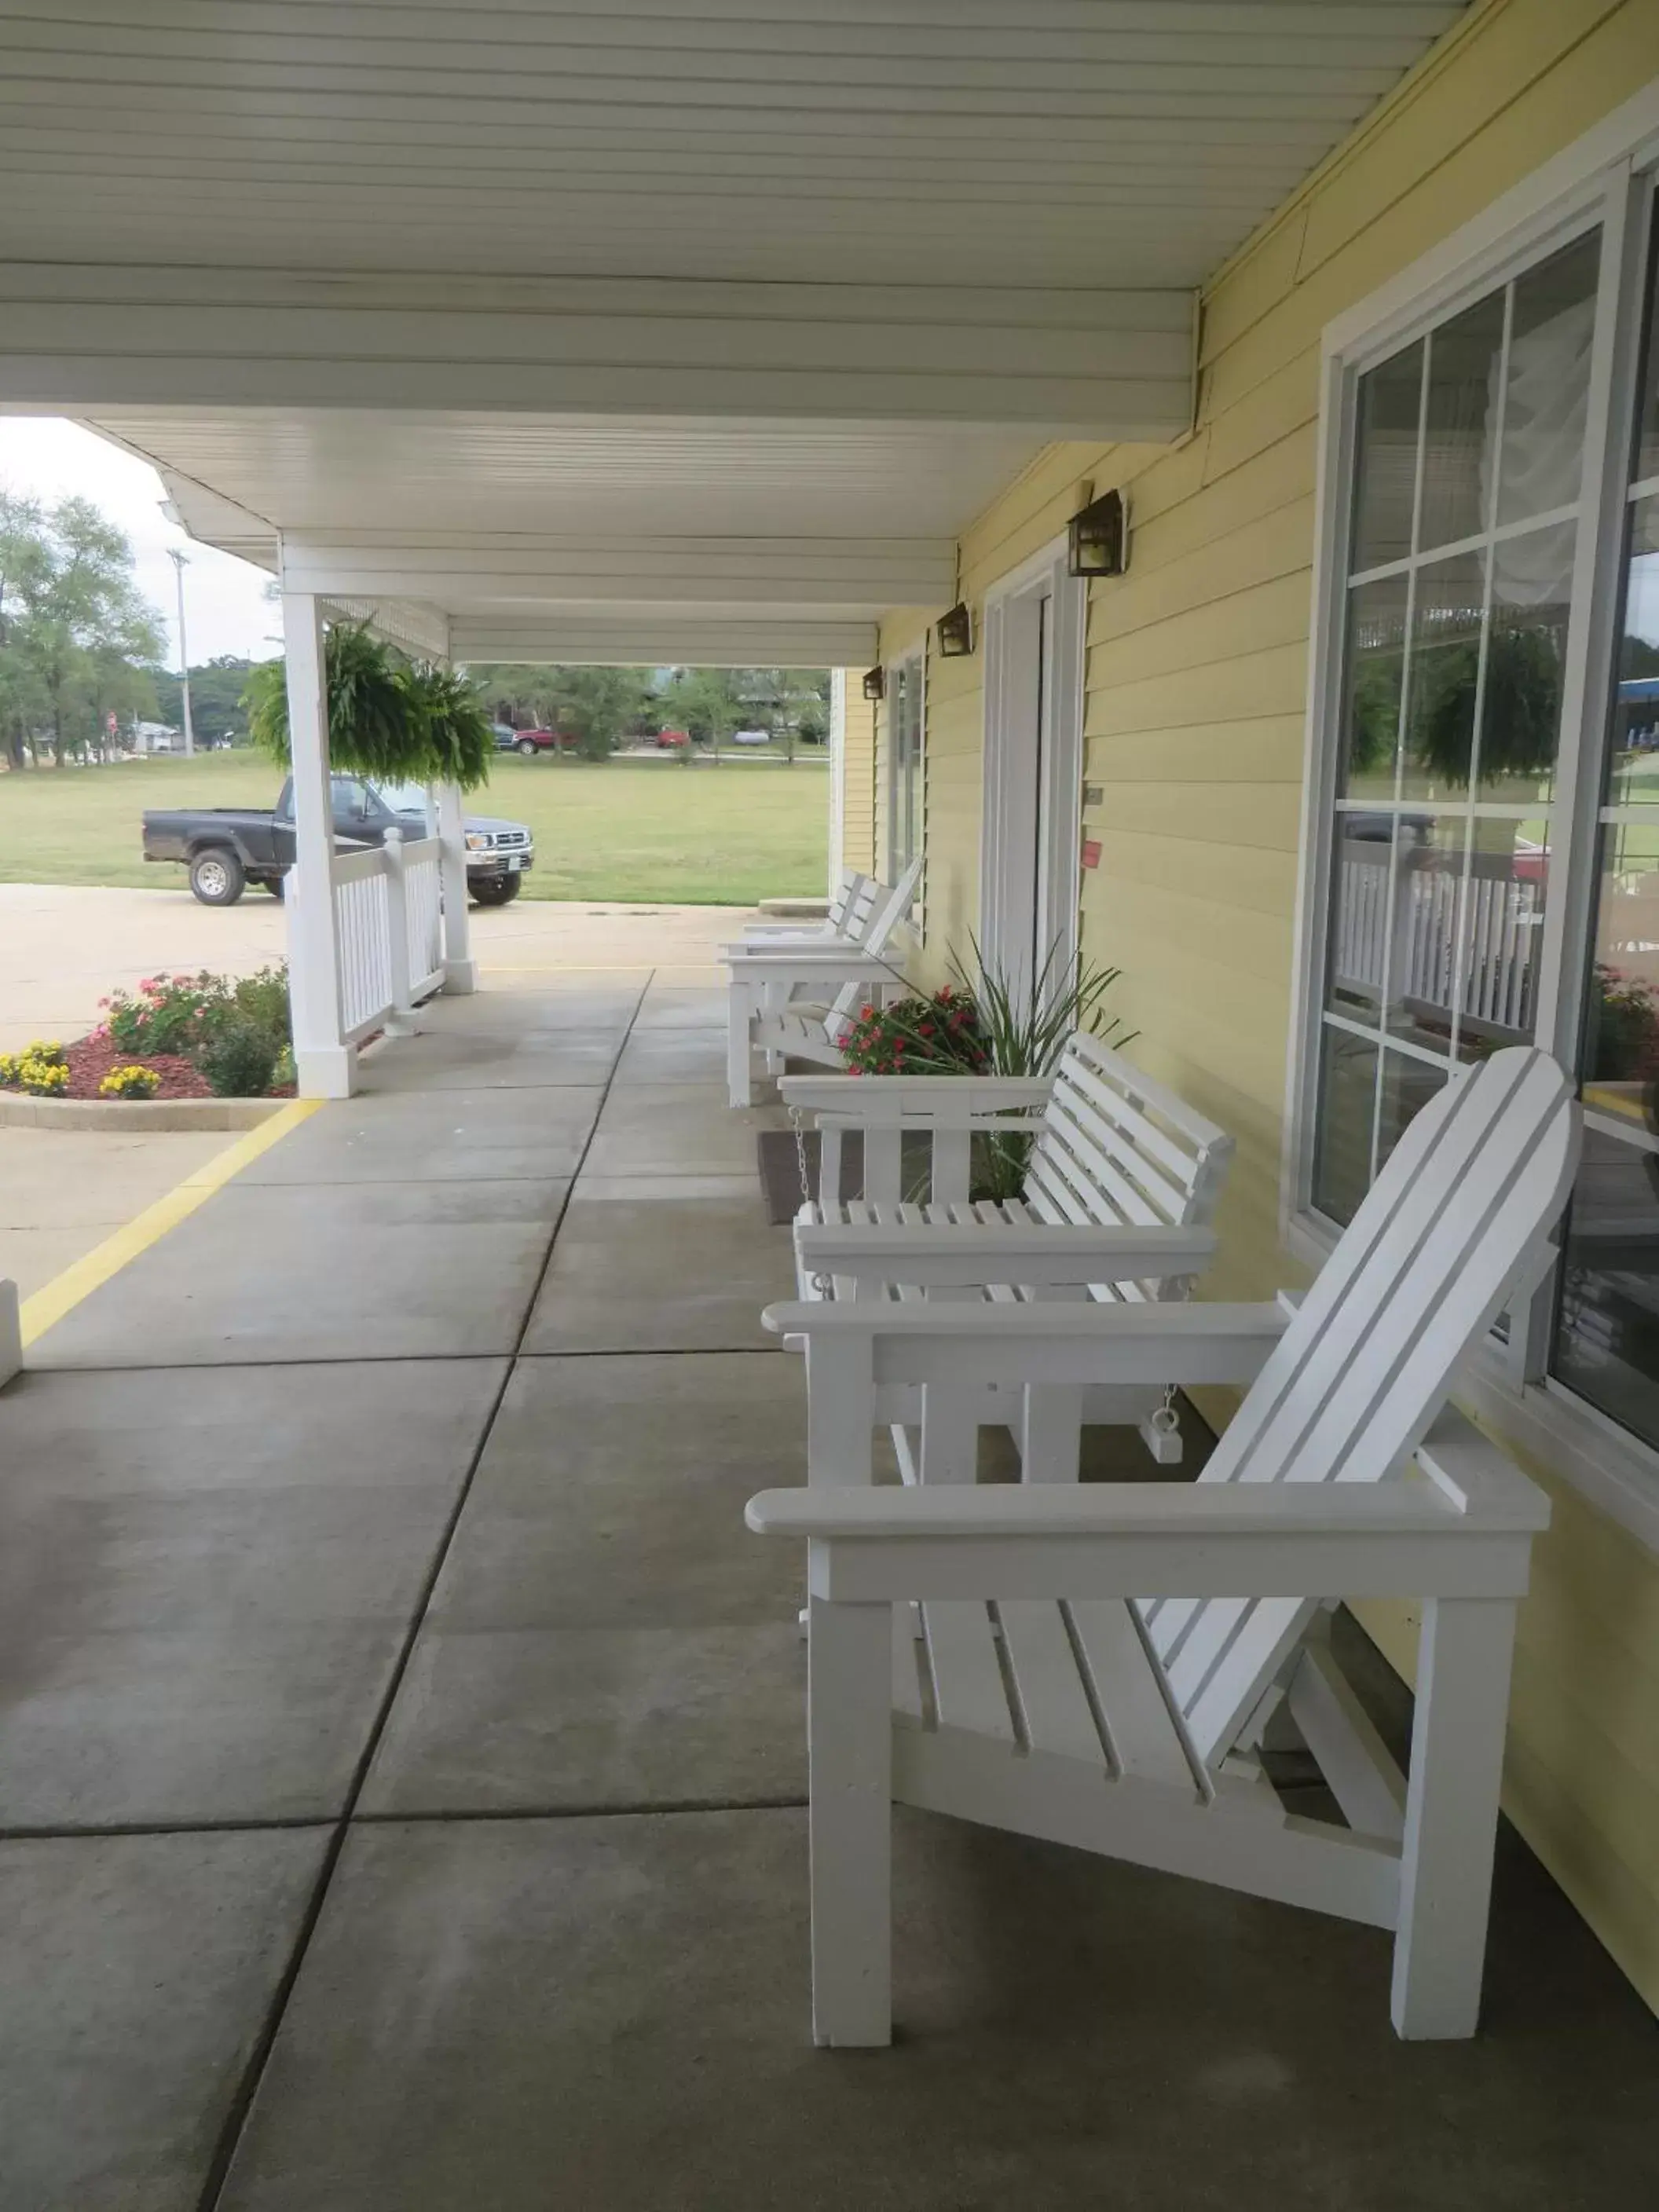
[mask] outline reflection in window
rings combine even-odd
[[[1342,787],[1345,796],[1394,798],[1401,695],[1405,667],[1409,580],[1401,574],[1353,586],[1349,594],[1343,713]]]
[[[1499,291],[1435,331],[1431,336],[1419,550],[1425,551],[1480,534],[1487,524],[1505,308],[1504,293]]]
[[[1410,690],[1402,796],[1438,799],[1467,793],[1470,779],[1483,631],[1486,559],[1483,552],[1457,556],[1423,567],[1417,573],[1410,659]]]
[[[1487,660],[1484,672],[1477,798],[1484,801],[1547,800],[1553,794],[1559,741],[1563,683],[1577,535],[1576,521],[1498,540],[1493,547]]]
[[[1501,526],[1574,504],[1579,496],[1580,459],[1585,434],[1600,243],[1594,235],[1569,246],[1519,279],[1515,287],[1505,393],[1498,520]]]
[[[1620,651],[1610,735],[1609,804],[1620,806],[1659,800],[1659,497],[1650,496],[1632,503]]]
[[[1419,342],[1381,365],[1361,380],[1358,407],[1356,486],[1352,572],[1360,573],[1407,556],[1413,550],[1413,520],[1422,395],[1424,347]]]

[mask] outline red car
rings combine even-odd
[[[657,749],[677,749],[687,747],[690,743],[689,732],[677,729],[662,729],[657,734],[654,742]]]
[[[513,750],[526,759],[546,750],[573,750],[580,742],[574,733],[555,732],[546,728],[509,729],[503,726],[497,726],[496,744],[500,750]]]

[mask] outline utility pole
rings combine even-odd
[[[174,564],[177,576],[177,594],[185,755],[191,757],[194,751],[189,672],[185,631],[184,570],[188,564],[186,556],[177,548],[168,548],[168,556]]]

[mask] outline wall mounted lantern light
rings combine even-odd
[[[878,665],[866,672],[862,679],[862,696],[868,702],[879,702],[884,699],[886,691],[885,667]]]
[[[1074,577],[1115,576],[1123,574],[1126,565],[1126,534],[1124,506],[1121,493],[1115,489],[1090,501],[1068,523],[1068,574]]]
[[[961,657],[971,655],[975,648],[974,627],[971,611],[965,602],[959,602],[939,619],[937,628],[939,650],[942,657]]]

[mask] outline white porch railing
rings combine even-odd
[[[1350,844],[1340,851],[1335,898],[1334,980],[1339,988],[1380,1005],[1386,975],[1391,1000],[1449,1016],[1456,1000],[1463,1024],[1480,1033],[1522,1034],[1530,1029],[1544,907],[1544,885],[1510,875],[1510,860],[1477,855],[1468,886],[1468,905],[1458,925],[1463,885],[1459,872],[1401,860],[1390,895],[1388,859]]]
[[[382,847],[333,856],[331,870],[340,981],[343,1042],[352,1045],[412,1012],[416,998],[426,996],[444,980],[444,951],[441,902],[441,841],[434,837],[404,842],[392,831]]]

